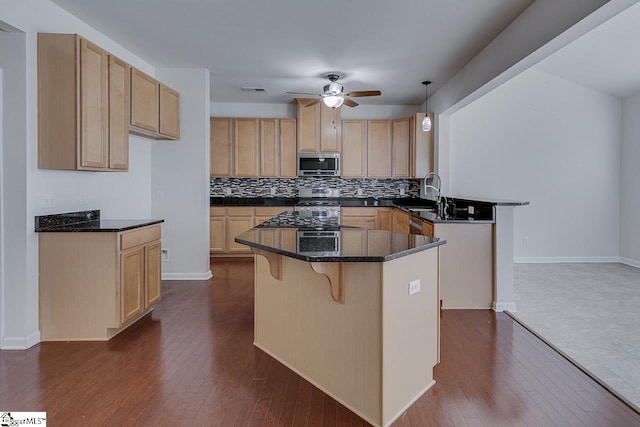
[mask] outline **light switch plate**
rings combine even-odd
[[[409,282],[409,295],[412,295],[420,291],[420,286],[421,284],[419,279],[417,280],[416,280]]]

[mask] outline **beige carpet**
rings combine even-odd
[[[514,264],[515,301],[518,311],[511,314],[589,373],[638,410],[640,406],[640,269],[620,264],[606,263],[590,264]]]

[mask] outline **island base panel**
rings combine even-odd
[[[334,301],[331,296],[329,281],[326,277],[313,271],[309,263],[287,257],[282,258],[281,281],[271,277],[269,264],[263,256],[255,256],[255,344],[373,425],[388,425],[433,384],[432,369],[437,362],[438,324],[437,250],[428,250],[382,263],[342,263],[342,276],[344,304]],[[408,295],[408,281],[421,279],[421,291],[413,295]]]

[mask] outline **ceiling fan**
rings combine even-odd
[[[289,94],[317,96],[321,98],[312,101],[304,105],[305,107],[316,104],[321,101],[330,108],[338,108],[344,104],[350,107],[356,107],[358,103],[349,98],[353,97],[376,96],[382,95],[380,90],[358,91],[343,93],[343,85],[336,81],[341,77],[337,74],[331,73],[326,75],[326,78],[331,82],[324,86],[322,94],[295,92],[285,92]]]

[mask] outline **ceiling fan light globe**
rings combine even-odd
[[[432,124],[430,117],[427,115],[426,115],[423,120],[422,123],[422,129],[424,132],[428,132],[431,130]]]
[[[327,96],[322,99],[325,105],[331,108],[338,108],[343,105],[344,100],[342,96],[335,96],[331,95],[333,96]]]

